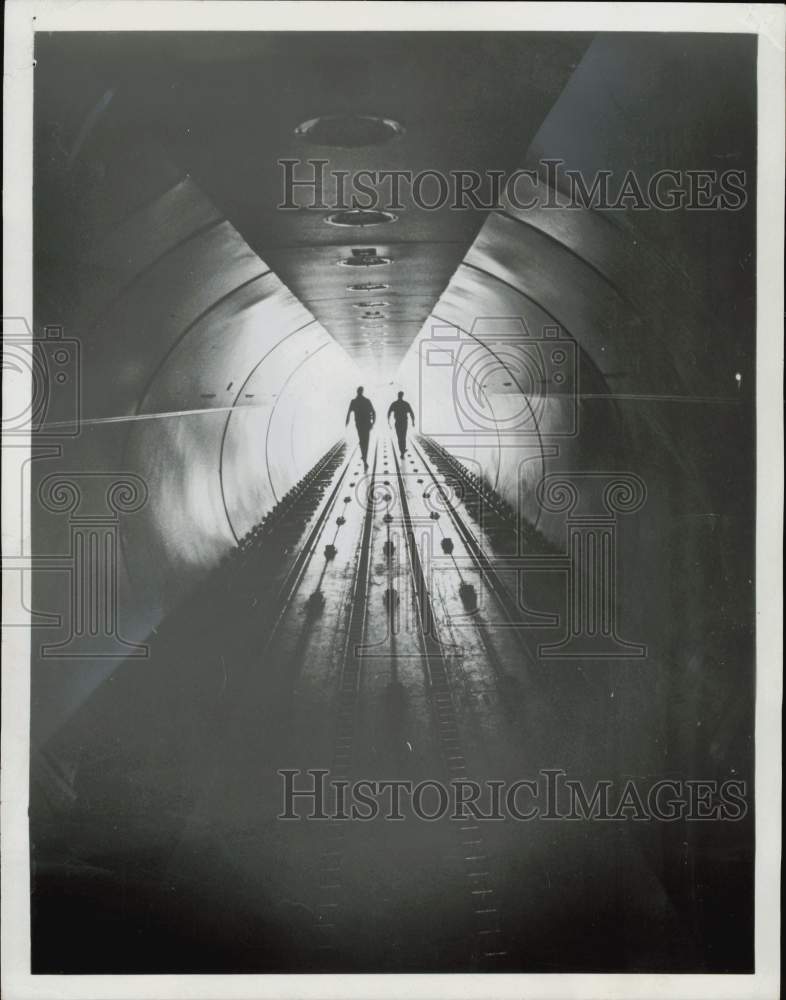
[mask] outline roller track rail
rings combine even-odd
[[[481,524],[494,552],[501,554],[509,554],[517,550],[536,555],[560,554],[559,550],[535,527],[516,515],[515,510],[481,477],[470,471],[456,458],[436,442],[420,434],[414,449],[421,457],[426,454],[435,468],[444,476],[449,486],[461,485],[464,503],[471,518]]]
[[[438,634],[437,621],[422,562],[400,462],[394,449],[393,453],[400,496],[403,522],[418,614],[424,667],[427,674],[433,721],[446,779],[450,782],[469,778],[468,764],[462,744],[460,727],[451,692],[450,663]],[[464,868],[465,887],[468,892],[472,915],[475,959],[481,969],[491,969],[504,962],[508,954],[504,944],[489,862],[479,825],[470,818],[450,821]],[[425,467],[430,468],[421,453],[420,457]]]
[[[486,522],[479,512],[481,507],[492,512],[492,521],[499,530],[499,522],[508,525],[508,532],[515,531],[515,518],[512,509],[475,476],[463,469],[457,461],[432,442],[420,438],[421,446],[412,442],[412,448],[426,469],[433,485],[441,496],[452,523],[481,577],[497,602],[509,624],[514,627],[521,616],[522,610],[516,598],[502,579],[477,536],[445,491],[434,472],[434,466],[444,475],[446,484],[453,489],[460,484],[463,503],[476,521]],[[535,667],[538,661],[531,643],[522,629],[513,627],[512,631],[530,666]],[[494,656],[485,628],[481,633],[493,660]],[[484,531],[489,535],[489,526],[483,522]]]
[[[374,500],[378,452],[375,446],[368,485],[361,538],[356,556],[356,568],[340,669],[338,691],[334,708],[336,719],[330,773],[332,780],[347,780],[350,776],[355,738],[357,709],[362,663],[356,652],[365,635],[371,550],[371,537],[375,505]],[[319,949],[323,958],[329,961],[334,960],[339,953],[339,930],[336,920],[342,900],[341,872],[347,849],[347,823],[331,818],[326,827],[326,845],[318,859],[319,899],[316,924]]]

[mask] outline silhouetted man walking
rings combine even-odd
[[[403,460],[405,456],[407,431],[408,427],[408,417],[411,417],[414,428],[415,420],[415,416],[409,402],[405,401],[403,391],[399,391],[397,395],[397,400],[392,403],[388,411],[388,423],[392,414],[394,418],[394,424],[399,446],[400,456]]]
[[[355,397],[350,401],[345,425],[349,424],[350,415],[354,413],[355,421],[364,468],[367,472],[368,466],[367,457],[370,432],[376,418],[375,411],[370,401],[363,395],[364,389],[360,386]]]

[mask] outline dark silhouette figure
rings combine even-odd
[[[403,391],[399,391],[397,400],[392,403],[388,411],[388,422],[392,414],[394,418],[394,426],[398,441],[400,456],[403,460],[405,456],[407,432],[408,428],[408,417],[411,417],[413,428],[415,424],[415,416],[409,402],[405,401]]]
[[[351,401],[347,412],[346,425],[349,424],[350,415],[354,413],[355,421],[364,468],[367,472],[368,468],[367,456],[368,451],[370,431],[375,422],[376,414],[373,405],[363,394],[364,390],[361,385],[357,390],[357,394]]]

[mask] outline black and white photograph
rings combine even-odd
[[[784,8],[730,4],[41,3],[11,0],[5,59],[5,278],[3,317],[3,983],[7,999],[71,997],[713,997],[777,999],[780,859]]]

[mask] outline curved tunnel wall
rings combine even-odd
[[[221,558],[343,433],[343,406],[358,380],[352,361],[187,178],[99,242],[90,258],[100,276],[95,297],[81,306],[81,328],[85,329],[82,418],[101,434],[102,421],[118,421],[120,440],[110,431],[117,470],[140,475],[150,493],[145,507],[125,524],[125,551],[136,594],[165,609],[177,602],[192,584]]]
[[[751,462],[749,451],[728,458],[723,439],[752,433],[755,321],[753,277],[749,267],[755,244],[753,211],[649,210],[631,207],[632,198],[613,208],[568,206],[567,170],[579,171],[588,188],[599,170],[609,171],[612,203],[631,169],[643,191],[655,170],[677,170],[682,187],[692,184],[688,171],[731,167],[746,172],[748,199],[752,198],[754,140],[745,88],[729,69],[739,48],[754,45],[752,39],[730,38],[711,50],[680,36],[666,39],[656,55],[644,37],[596,37],[541,127],[521,164],[538,178],[520,176],[482,228],[401,367],[402,381],[420,391],[444,423],[443,443],[458,456],[478,462],[490,482],[558,545],[564,540],[564,520],[543,510],[535,492],[543,471],[628,470],[643,478],[648,488],[647,509],[633,542],[639,560],[650,566],[667,605],[675,603],[685,620],[682,635],[700,636],[709,618],[748,621],[749,574],[740,574],[745,597],[733,593],[731,565],[748,565],[740,545],[748,512],[734,483]],[[475,344],[488,340],[488,358],[476,351],[477,371],[490,373],[486,405],[517,407],[504,396],[518,391],[515,355],[531,354],[533,337],[543,349],[543,330],[554,326],[576,348],[574,394],[553,384],[555,365],[542,364],[543,385],[525,390],[539,425],[509,439],[532,452],[533,460],[522,462],[518,451],[450,416],[457,408],[456,387],[443,369],[426,364],[423,345],[435,342],[445,324]],[[513,337],[513,363],[506,365],[490,325],[493,317],[522,317],[528,339]],[[715,561],[702,575],[693,552],[709,547]],[[576,433],[565,433],[566,414],[573,407]],[[716,581],[719,574],[731,584],[722,598]],[[670,581],[686,577],[676,601]],[[550,177],[545,160],[560,164]],[[648,616],[629,609],[644,625]]]
[[[634,515],[617,517],[616,583],[619,635],[646,647],[646,658],[550,662],[555,684],[569,677],[583,694],[584,717],[557,710],[552,721],[572,734],[575,761],[567,746],[557,766],[589,768],[599,780],[614,774],[620,758],[642,773],[706,774],[723,779],[740,774],[746,756],[753,702],[753,509],[746,483],[752,482],[755,318],[754,211],[674,211],[554,207],[567,191],[548,186],[541,161],[556,158],[591,181],[596,170],[610,170],[618,185],[629,168],[709,169],[730,164],[746,171],[751,199],[754,142],[742,94],[751,92],[729,73],[733,52],[694,50],[679,38],[668,41],[671,100],[664,99],[664,71],[639,40],[604,37],[595,40],[522,161],[539,182],[518,181],[516,197],[533,205],[522,211],[506,196],[502,210],[490,214],[402,365],[399,376],[412,395],[419,385],[423,427],[438,414],[438,442],[495,486],[522,517],[562,552],[567,548],[566,515],[544,509],[537,492],[544,475],[560,474],[579,484],[583,473],[631,472],[645,486],[646,502]],[[550,327],[576,349],[574,394],[553,384],[555,365],[545,362],[543,331]],[[461,397],[474,393],[476,412],[520,415],[519,433],[506,438],[482,432],[482,419],[467,421]],[[475,372],[454,379],[462,355],[431,366],[426,358],[451,342],[472,344]],[[731,879],[746,871],[741,825],[712,849],[726,851]],[[671,852],[670,831],[644,831],[638,850]],[[538,573],[528,573],[523,587],[530,606],[543,611],[541,585]],[[522,377],[521,357],[540,351],[542,382]],[[692,830],[677,849],[686,855],[701,854],[704,831]],[[526,327],[505,342],[503,317],[521,317]],[[684,889],[677,880],[660,888],[664,906]],[[575,433],[566,433],[569,413],[576,415]],[[641,163],[630,160],[634,148],[646,151]]]
[[[347,356],[271,272],[248,279],[243,272],[234,292],[218,289],[214,303],[188,324],[162,360],[137,406],[139,420],[130,425],[124,467],[137,469],[151,488],[151,500],[140,516],[127,522],[127,550],[133,571],[149,585],[154,575],[165,606],[171,606],[189,583],[194,583],[226,554],[342,433],[343,405],[357,379]],[[222,281],[231,281],[231,254],[220,256]],[[326,380],[332,385],[328,393],[322,390]]]
[[[86,83],[85,112],[91,128],[73,122],[73,134],[81,137],[74,162],[54,165],[51,181],[61,197],[60,230],[39,243],[36,291],[36,333],[54,321],[79,342],[79,435],[61,439],[60,456],[43,457],[33,465],[33,490],[52,472],[65,473],[84,485],[86,475],[139,476],[148,494],[142,509],[121,518],[117,585],[122,639],[140,642],[343,434],[346,405],[359,381],[359,372],[345,352],[260,259],[189,178],[176,170],[152,140],[133,162],[123,165],[113,150],[111,102],[94,117],[96,94]],[[47,699],[35,716],[40,739],[121,661],[86,659],[78,663],[79,678],[44,661],[38,667],[49,677]],[[35,506],[36,551],[57,554],[68,543],[64,516]],[[64,579],[58,574],[38,574],[34,603],[41,607],[63,606]],[[54,397],[46,418],[55,430],[74,415],[70,400]],[[42,631],[42,642],[57,641],[51,632]]]

